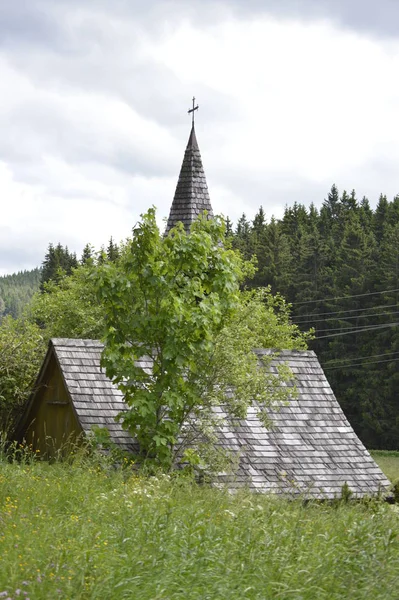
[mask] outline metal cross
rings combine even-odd
[[[194,117],[195,111],[199,109],[199,105],[195,106],[195,97],[193,97],[192,102],[192,108],[188,110],[188,114],[192,113],[192,124],[194,127]]]

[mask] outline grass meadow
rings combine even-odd
[[[28,464],[0,462],[0,598],[16,600],[79,599],[195,600],[264,599],[282,600],[387,599],[399,598],[399,511],[397,506],[378,501],[328,504],[293,501],[243,492],[233,496],[224,491],[196,485],[182,479],[139,477],[126,470],[113,470],[96,463],[53,464],[37,461]]]
[[[386,475],[391,481],[399,481],[399,451],[391,451],[378,450],[374,451],[370,451],[374,459]]]

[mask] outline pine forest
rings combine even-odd
[[[399,309],[399,195],[391,201],[381,195],[374,211],[367,199],[357,200],[355,192],[340,194],[334,185],[320,209],[296,203],[286,208],[282,220],[271,218],[268,222],[262,207],[250,223],[243,214],[233,230],[229,221],[228,230],[234,244],[247,258],[255,254],[258,260],[258,270],[254,280],[248,282],[248,286],[271,286],[272,292],[280,292],[292,305],[292,319],[304,330],[314,327],[314,339],[310,346],[317,354],[337,398],[359,437],[368,448],[398,449],[399,445],[399,340],[398,319]]]
[[[382,194],[374,210],[366,198],[358,200],[355,193],[340,192],[334,185],[320,209],[296,203],[286,209],[281,220],[266,214],[261,206],[251,222],[244,213],[235,225],[227,218],[227,234],[233,246],[249,259],[256,255],[258,269],[254,278],[246,282],[247,287],[270,287],[272,293],[280,293],[292,306],[292,319],[303,331],[314,330],[314,337],[309,346],[316,352],[336,396],[355,431],[368,449],[399,449],[399,329],[399,196],[390,201]],[[85,264],[93,255],[93,249],[88,243],[80,260],[66,248],[49,244],[41,269],[0,277],[0,316],[20,316],[35,292],[50,280],[56,282],[61,275],[69,274],[74,267]],[[108,247],[98,254],[112,260],[118,257],[118,247],[111,239]]]
[[[21,316],[26,305],[28,304],[34,293],[38,291],[41,279],[41,269],[37,268],[30,271],[22,271],[15,274],[0,276],[0,318],[9,315],[15,318]]]

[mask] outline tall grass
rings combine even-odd
[[[94,463],[48,464],[34,461],[29,464],[0,462],[0,597],[36,600],[59,598],[65,599],[210,600],[245,599],[280,600],[391,599],[399,597],[399,516],[396,507],[379,502],[344,504],[307,504],[243,492],[233,496],[225,491],[200,487],[182,479],[170,480],[166,477],[141,478],[128,471],[108,469]]]
[[[399,451],[392,451],[376,450],[371,452],[372,456],[377,463],[391,481],[399,481]]]

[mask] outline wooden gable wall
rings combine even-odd
[[[63,448],[70,449],[70,445],[75,443],[82,430],[75,413],[70,396],[66,388],[59,366],[53,352],[50,357],[26,416],[24,436],[26,443],[32,444],[34,451],[39,450],[40,454],[50,457]]]

